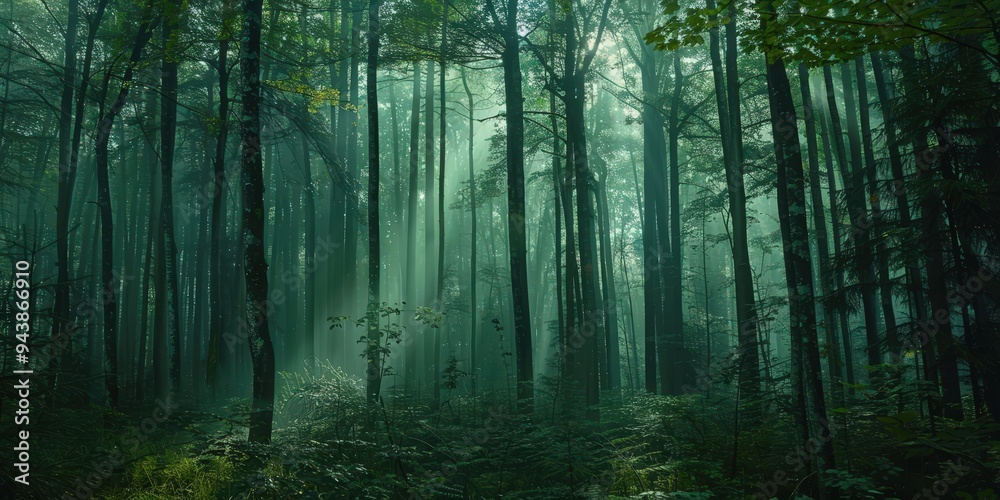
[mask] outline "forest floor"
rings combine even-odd
[[[508,390],[485,392],[476,397],[442,391],[440,405],[388,391],[381,405],[367,405],[360,384],[336,370],[318,378],[287,377],[276,407],[274,440],[266,446],[246,443],[247,401],[235,400],[208,411],[188,400],[176,405],[156,404],[114,413],[97,406],[48,412],[34,441],[32,491],[40,498],[156,499],[270,498],[814,498],[818,443],[797,443],[786,390],[735,411],[733,389],[721,384],[710,393],[674,397],[639,394],[605,395],[598,423],[565,408],[566,391],[546,379],[537,383],[535,412],[530,416],[518,415]],[[834,423],[814,423],[830,430],[820,435],[833,442],[838,462],[835,467],[823,466],[824,481],[840,490],[842,498],[929,498],[995,499],[1000,488],[1000,428],[989,419],[960,423],[892,410],[916,395],[858,388],[851,410],[833,409]]]

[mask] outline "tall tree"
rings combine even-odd
[[[441,32],[439,93],[440,99],[440,111],[439,150],[437,218],[437,260],[436,269],[437,273],[435,302],[444,308],[445,244],[445,178],[446,156],[446,64],[448,13],[449,9],[448,0],[444,0],[442,7]],[[441,328],[435,328],[434,333],[435,352],[434,357],[435,375],[434,396],[436,405],[440,400],[440,389],[442,372],[441,361]]]
[[[864,178],[867,183],[871,211],[870,224],[875,229],[884,227],[885,217],[880,199],[881,192],[878,178],[869,108],[872,104],[869,100],[867,77],[863,57],[855,57],[855,74],[857,83],[861,134],[861,143],[864,155]],[[876,231],[872,236],[875,253],[877,277],[877,285],[885,330],[886,340],[885,345],[889,352],[898,352],[900,345],[897,330],[890,280],[889,258],[883,231]]]
[[[593,180],[588,157],[585,121],[586,76],[592,65],[605,30],[611,2],[607,0],[602,6],[598,28],[591,46],[581,45],[577,37],[580,29],[579,19],[585,16],[580,5],[572,4],[566,12],[564,28],[565,46],[564,74],[561,84],[563,91],[561,96],[566,108],[567,144],[568,163],[573,169],[577,199],[577,226],[579,235],[580,277],[582,304],[582,320],[571,343],[580,344],[580,354],[576,359],[577,380],[582,383],[588,417],[597,420],[599,416],[596,406],[599,402],[597,333],[601,330],[603,323],[602,310],[598,308],[596,265],[597,261],[592,198],[592,188]]]
[[[124,107],[133,79],[135,67],[139,62],[143,49],[152,36],[148,20],[144,20],[139,27],[117,97],[109,109],[105,113],[105,100],[112,73],[110,69],[104,78],[99,105],[99,119],[95,143],[96,147],[95,155],[98,184],[98,202],[101,224],[101,297],[103,301],[105,376],[105,388],[110,406],[115,409],[119,403],[118,330],[118,309],[114,265],[114,239],[109,174],[109,141],[116,117]],[[104,12],[107,2],[103,1],[98,4],[98,10],[92,23],[91,32],[95,31]],[[93,42],[88,41],[88,49]]]
[[[640,214],[643,250],[643,288],[645,319],[644,323],[645,391],[652,393],[657,392],[657,329],[663,325],[661,274],[653,271],[660,269],[660,262],[666,250],[658,246],[659,236],[657,205],[664,201],[657,188],[663,184],[660,180],[667,168],[667,157],[663,113],[655,106],[660,94],[660,75],[657,62],[658,57],[652,46],[643,43],[640,48],[642,57],[636,62],[640,65],[642,92],[643,194]],[[635,26],[636,37],[641,41],[649,26],[645,25],[641,31]]]
[[[879,365],[882,360],[879,335],[878,312],[876,305],[876,287],[875,264],[873,260],[870,229],[875,219],[875,214],[869,211],[865,196],[865,171],[859,127],[857,99],[852,72],[849,65],[843,64],[840,68],[847,132],[849,156],[841,166],[845,185],[845,193],[850,213],[851,227],[851,235],[856,256],[856,271],[863,307],[863,316],[867,345],[867,365]],[[870,372],[874,377],[877,372]]]
[[[520,38],[518,31],[519,0],[508,0],[503,11],[498,11],[493,0],[487,0],[487,6],[495,28],[504,40],[501,58],[504,75],[504,83],[506,118],[505,122],[506,142],[508,209],[508,229],[512,300],[514,317],[517,396],[519,412],[528,413],[533,412],[534,402],[533,380],[534,376],[532,342],[527,272],[527,244],[525,230],[524,165],[524,103],[520,57]]]
[[[357,270],[358,236],[359,232],[358,221],[359,210],[357,193],[352,191],[347,198],[345,233],[344,281],[347,286],[352,288],[358,286]],[[360,65],[362,53],[360,40],[362,27],[363,0],[350,0],[352,13],[351,28],[351,58],[349,82],[349,102],[356,109],[360,108],[359,104]],[[357,117],[353,117],[352,122],[348,128],[349,136],[349,142],[346,154],[348,171],[352,179],[358,179],[359,163],[358,159],[360,136]],[[357,294],[351,293],[351,300],[347,303],[353,307],[361,302]]]
[[[753,274],[749,259],[747,205],[742,156],[742,131],[738,121],[739,91],[730,87],[734,84],[735,76],[724,80],[722,59],[720,53],[720,37],[717,28],[711,28],[709,48],[721,136],[721,145],[726,174],[729,208],[732,225],[732,250],[735,279],[740,399],[753,401],[758,397],[760,389],[760,372],[758,348],[758,315],[755,300]],[[735,54],[731,56],[727,53],[726,73],[733,76],[737,73]],[[708,10],[716,9],[715,0],[706,0]]]
[[[828,356],[828,368],[832,395],[835,403],[844,406],[844,391],[842,383],[842,372],[840,350],[837,341],[837,324],[835,320],[836,313],[831,301],[822,299],[833,289],[832,272],[830,262],[828,235],[820,180],[818,147],[816,135],[816,122],[811,94],[809,73],[804,63],[800,63],[798,70],[800,89],[802,98],[809,171],[809,184],[816,241],[816,251],[819,262],[818,268],[820,279],[815,287],[818,297],[823,301],[825,339]]]
[[[412,100],[410,119],[409,162],[408,175],[408,187],[406,219],[406,254],[405,291],[404,300],[416,305],[417,297],[416,259],[417,239],[417,212],[419,196],[419,168],[420,90],[421,74],[419,62],[413,62],[413,71]],[[407,377],[407,385],[411,379],[416,379],[418,343],[409,341],[405,346],[405,357],[404,364]]]
[[[221,241],[225,236],[223,193],[226,183],[226,149],[229,131],[229,80],[230,76],[228,63],[229,47],[232,34],[228,29],[220,33],[218,57],[215,69],[218,73],[219,104],[218,109],[218,122],[213,162],[210,243],[210,304],[209,337],[206,361],[206,382],[215,397],[217,395],[219,362],[218,357],[223,344],[222,335],[222,278]],[[233,20],[227,19],[227,24]]]
[[[181,335],[180,322],[177,253],[177,245],[174,228],[173,175],[174,160],[176,148],[176,136],[178,97],[178,68],[180,53],[178,38],[180,34],[180,20],[183,8],[180,0],[171,0],[165,4],[163,20],[162,37],[164,56],[161,67],[161,107],[160,150],[162,184],[161,189],[160,223],[163,234],[163,250],[166,279],[164,292],[167,308],[166,322],[169,348],[169,392],[174,393],[180,390],[181,376]],[[167,394],[159,394],[163,398]]]
[[[369,165],[368,180],[368,237],[369,241],[368,270],[368,294],[367,321],[369,349],[367,359],[367,393],[369,402],[378,401],[382,377],[381,355],[378,349],[382,340],[379,321],[381,263],[379,193],[380,171],[378,91],[378,69],[380,40],[379,11],[380,0],[369,0],[369,8],[368,51],[366,73],[366,83],[369,137],[368,142]]]
[[[64,52],[58,127],[58,146],[59,178],[56,216],[57,276],[51,335],[53,341],[63,338],[67,338],[67,347],[61,361],[66,362],[61,369],[67,370],[69,357],[72,352],[72,335],[66,334],[72,330],[74,323],[70,306],[69,247],[69,225],[76,171],[72,168],[71,151],[71,141],[73,106],[77,62],[76,43],[79,9],[79,0],[68,0],[68,17],[65,29]],[[53,355],[49,361],[49,370],[50,383],[55,387],[57,358]]]
[[[766,74],[771,125],[777,169],[777,201],[782,238],[784,245],[785,279],[788,291],[789,313],[793,353],[792,366],[792,386],[800,402],[809,391],[809,418],[800,417],[801,433],[811,442],[820,442],[817,454],[822,463],[816,465],[816,490],[820,492],[820,498],[837,498],[836,490],[824,480],[827,470],[836,468],[831,432],[827,418],[821,372],[815,308],[815,300],[806,212],[805,185],[797,122],[791,90],[783,59],[772,57],[768,46]],[[761,30],[766,33],[769,27],[775,26],[776,15],[773,1],[765,0],[759,3],[763,8],[761,19]]]
[[[463,86],[468,100],[468,133],[469,137],[468,148],[469,202],[471,223],[470,228],[470,285],[470,378],[472,395],[476,396],[478,378],[477,363],[478,304],[477,297],[477,256],[478,248],[477,207],[474,151],[475,121],[475,104],[473,94],[469,86],[465,68],[460,69]]]
[[[617,390],[621,388],[620,352],[618,330],[617,291],[615,285],[615,275],[610,231],[611,224],[610,209],[608,201],[608,173],[606,163],[602,159],[598,166],[597,191],[597,205],[598,219],[601,237],[600,246],[601,272],[601,279],[604,291],[603,295],[604,313],[607,319],[604,330],[607,373],[606,385],[609,390]]]
[[[434,172],[435,166],[434,122],[435,118],[434,101],[434,69],[432,61],[427,61],[426,71],[427,75],[424,99],[425,112],[424,147],[425,172],[424,181],[424,286],[423,299],[435,310],[440,310],[443,306],[435,301],[437,295],[435,291],[437,278],[434,268],[436,263],[435,250],[436,240],[434,236],[436,227],[434,222],[436,201]],[[434,405],[439,403],[439,385],[440,367],[436,365],[435,355],[438,351],[434,334],[425,328],[424,340],[424,365],[425,371],[434,391]]]
[[[247,335],[252,363],[253,381],[249,441],[257,443],[270,443],[273,420],[275,362],[274,351],[268,324],[268,283],[264,247],[263,165],[261,151],[260,109],[261,91],[260,72],[262,0],[243,0],[243,14],[240,59],[240,92],[242,101],[241,124],[241,174],[243,189],[243,224],[245,233],[243,247],[246,290]]]

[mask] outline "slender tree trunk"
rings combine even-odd
[[[597,209],[601,236],[600,251],[604,297],[604,313],[607,318],[605,326],[605,349],[607,360],[607,388],[611,390],[619,390],[621,386],[620,352],[618,332],[617,297],[610,231],[610,220],[607,190],[607,171],[605,167],[599,171],[597,191]]]
[[[379,38],[380,30],[378,9],[381,0],[369,0],[369,11],[368,50],[366,72],[366,83],[369,139],[368,206],[368,233],[369,245],[367,322],[369,350],[367,358],[367,393],[369,404],[378,401],[382,377],[381,355],[378,349],[381,343],[381,335],[379,321],[381,263],[380,244],[380,232],[379,187],[380,177],[378,89],[378,55],[380,44]]]
[[[907,198],[903,162],[899,141],[896,134],[896,126],[891,97],[886,81],[886,75],[882,67],[881,56],[874,52],[870,54],[872,70],[882,115],[886,146],[889,151],[889,160],[893,181],[899,228],[906,234],[912,229],[911,207]],[[925,313],[924,298],[920,282],[920,273],[917,260],[911,252],[905,252],[905,275],[907,291],[910,299],[911,316],[922,320]],[[898,346],[896,350],[890,350],[891,361],[898,362],[901,354]]]
[[[76,75],[76,42],[79,4],[79,0],[69,0],[64,53],[58,134],[59,170],[56,218],[57,276],[53,312],[51,338],[54,345],[64,345],[59,362],[63,363],[61,370],[69,369],[69,362],[72,351],[72,332],[74,328],[74,318],[70,307],[69,248],[69,226],[73,192],[76,173],[72,167],[71,154],[71,138],[73,119],[73,99]],[[53,355],[49,360],[49,370],[50,384],[55,390],[58,381],[57,356]]]
[[[573,166],[577,199],[577,226],[579,234],[582,304],[582,321],[571,342],[579,346],[577,379],[583,383],[584,401],[587,417],[593,420],[599,420],[598,347],[595,337],[602,327],[604,318],[597,304],[597,264],[593,209],[591,193],[593,184],[587,150],[585,119],[585,76],[595,54],[594,50],[587,50],[583,60],[578,63],[576,56],[577,48],[577,15],[572,6],[566,14],[566,70],[563,99],[566,105],[567,137],[572,158],[568,163]],[[606,3],[604,8],[598,33],[593,48],[600,44],[600,35],[607,20],[607,13],[610,3]]]
[[[877,283],[884,324],[886,329],[886,344],[889,352],[898,352],[900,345],[898,336],[890,282],[889,258],[884,239],[878,229],[884,225],[884,216],[881,207],[879,183],[873,145],[869,108],[868,87],[863,59],[860,55],[855,60],[855,74],[858,86],[859,110],[861,130],[861,140],[865,162],[865,174],[868,186],[869,200],[871,204],[871,224],[875,230],[873,234],[877,271]]]
[[[155,397],[165,401],[168,396],[169,386],[168,358],[167,323],[166,315],[168,310],[166,298],[166,281],[162,223],[162,187],[163,178],[161,174],[162,166],[162,155],[153,173],[155,177],[153,189],[153,206],[155,213],[150,216],[156,221],[150,225],[156,230],[152,234],[153,239],[154,267],[153,289],[154,297],[152,342],[153,392]],[[152,102],[156,97],[151,97]]]
[[[928,295],[934,315],[933,322],[924,323],[921,327],[936,340],[938,352],[938,370],[940,374],[943,416],[955,420],[962,420],[964,416],[961,398],[961,389],[958,371],[958,354],[951,321],[951,302],[948,298],[947,261],[941,226],[943,217],[946,213],[944,199],[946,195],[938,188],[934,188],[922,199],[922,210],[924,222],[924,239],[928,278]],[[944,176],[950,171],[952,158],[951,148],[943,149],[939,156],[940,168]],[[948,144],[944,134],[936,131],[938,145]],[[918,177],[925,178],[930,176],[930,172],[918,168]]]
[[[505,11],[498,14],[492,0],[488,0],[488,6],[497,25],[501,27],[504,45],[501,57],[504,74],[504,88],[505,92],[508,214],[507,220],[514,328],[518,412],[531,414],[534,406],[532,337],[527,275],[527,256],[525,226],[524,147],[524,102],[520,61],[520,39],[517,31],[519,0],[508,0]]]
[[[107,92],[111,74],[107,74],[102,87],[99,113],[100,117],[95,141],[98,185],[98,202],[101,224],[101,283],[104,324],[105,389],[110,407],[115,408],[119,405],[117,307],[117,299],[115,291],[114,252],[114,239],[109,177],[109,141],[116,117],[125,105],[133,77],[133,71],[141,56],[142,50],[151,37],[147,22],[143,22],[140,26],[122,82],[121,89],[110,109],[105,115],[104,100]],[[92,22],[91,33],[95,31],[100,18],[103,13],[105,2],[99,4],[98,22]],[[88,49],[92,47],[92,42],[88,41]]]
[[[348,219],[355,215],[347,203],[349,186],[333,182],[331,198],[331,218],[330,225],[334,243],[334,249],[330,260],[328,281],[331,310],[346,315],[346,296],[353,285],[345,281],[348,236],[345,231]],[[356,102],[350,100],[350,90],[349,79],[351,54],[350,15],[352,8],[351,0],[340,0],[340,47],[338,52],[340,59],[337,77],[337,87],[339,91],[339,109],[336,125],[336,148],[339,158],[343,159],[346,171],[351,171],[352,149],[356,147],[356,140],[353,144],[348,139],[353,136],[350,131],[354,126],[355,120],[350,106]],[[349,359],[346,349],[339,349],[336,355],[345,362]]]
[[[508,207],[508,231],[510,254],[512,301],[514,316],[517,395],[519,412],[531,413],[534,407],[532,334],[530,321],[529,294],[527,287],[527,256],[525,226],[524,133],[522,82],[519,53],[520,43],[517,31],[519,0],[509,0],[507,6],[504,39],[504,47],[502,56],[506,102],[507,163]]]
[[[878,314],[875,300],[875,272],[871,249],[871,236],[870,231],[874,218],[868,210],[864,194],[864,168],[858,127],[857,108],[850,69],[847,65],[841,65],[841,73],[850,157],[844,156],[845,162],[841,164],[851,223],[851,237],[856,254],[858,280],[862,298],[863,314],[867,347],[867,365],[879,365],[882,359],[879,347]],[[837,131],[839,120],[834,121],[834,133],[838,138]],[[832,84],[828,90],[828,95],[833,92]],[[831,115],[835,101],[831,100]],[[874,376],[877,372],[871,372],[870,376]]]
[[[393,185],[392,202],[393,212],[392,229],[393,239],[397,242],[393,247],[393,275],[397,281],[395,285],[399,295],[402,296],[404,283],[404,270],[403,265],[405,257],[405,247],[399,243],[404,241],[403,224],[402,184],[400,142],[401,133],[398,114],[399,109],[396,88],[398,81],[393,81],[389,88],[390,111],[392,132],[392,154],[393,158],[392,173]]]
[[[686,375],[691,368],[692,360],[687,354],[683,334],[682,273],[683,261],[681,235],[680,177],[679,141],[681,130],[681,125],[679,117],[684,80],[681,64],[681,55],[679,51],[674,53],[673,63],[674,85],[669,118],[669,168],[667,181],[669,190],[670,260],[664,276],[665,282],[665,318],[669,318],[667,336],[671,362],[670,373],[669,394],[678,395],[682,393],[682,388],[686,381]]]
[[[838,191],[833,163],[834,151],[830,144],[827,117],[820,109],[819,113],[820,135],[823,148],[825,165],[827,175],[828,195],[833,245],[833,255],[841,255],[842,243],[842,237],[838,203]],[[837,308],[837,314],[839,321],[846,378],[849,385],[855,383],[852,341],[852,335],[850,330],[846,308]],[[844,286],[844,275],[839,269],[831,269],[832,279],[831,291],[842,290]],[[854,389],[849,389],[850,394],[854,395]]]
[[[654,271],[659,268],[661,259],[665,249],[658,247],[659,235],[657,211],[656,205],[662,202],[662,197],[658,194],[659,176],[666,171],[666,144],[662,114],[652,104],[659,94],[659,81],[654,54],[652,48],[643,46],[641,71],[643,92],[643,186],[642,207],[640,213],[642,218],[644,311],[645,311],[644,331],[645,359],[645,390],[650,393],[657,393],[657,349],[658,327],[663,321],[660,305],[662,294],[660,275]]]
[[[271,438],[274,396],[274,352],[267,321],[268,280],[263,241],[264,231],[263,180],[260,132],[260,100],[261,96],[260,73],[262,0],[243,0],[244,17],[240,60],[242,111],[241,138],[242,146],[243,222],[246,237],[243,243],[246,287],[247,330],[253,369],[252,410],[250,416],[249,441],[255,443],[269,443]]]
[[[361,302],[355,291],[358,286],[358,260],[357,256],[358,248],[358,219],[359,211],[357,193],[352,193],[347,199],[347,203],[345,230],[344,281],[348,288],[351,298],[350,303],[352,311]],[[353,12],[351,26],[351,38],[350,93],[349,98],[351,104],[357,107],[359,103],[359,67],[362,53],[360,42],[362,18],[361,0],[352,0],[351,7]],[[358,179],[359,163],[358,159],[359,145],[359,133],[356,116],[355,118],[349,126],[349,145],[346,153],[348,170],[352,179]]]
[[[713,28],[710,32],[710,52],[722,142],[723,160],[726,166],[728,198],[732,224],[732,247],[735,281],[738,333],[737,332],[740,396],[740,400],[753,402],[758,396],[760,389],[760,370],[758,348],[758,318],[754,296],[753,274],[749,258],[748,244],[746,198],[743,172],[741,148],[735,141],[742,141],[742,132],[738,124],[731,123],[735,116],[738,120],[739,115],[730,110],[730,106],[737,107],[738,114],[739,98],[738,89],[731,88],[737,72],[735,54],[727,54],[727,71],[731,78],[724,83],[718,30]],[[715,8],[715,0],[706,0],[710,10]]]
[[[158,165],[152,141],[145,141],[143,152],[144,167],[149,176],[148,214],[143,218],[147,228],[145,255],[142,269],[143,277],[141,304],[140,328],[137,361],[135,372],[135,396],[136,402],[143,402],[146,384],[146,371],[150,322],[149,317],[150,286],[151,276],[155,279],[158,275],[154,258],[154,242],[158,233],[159,220],[157,216],[159,208],[158,175]],[[150,115],[150,123],[156,123],[157,110],[151,97],[145,101],[145,109]]]
[[[800,89],[803,105],[803,113],[805,122],[809,171],[809,182],[817,252],[819,260],[818,273],[820,278],[816,287],[817,294],[822,300],[833,288],[829,251],[828,237],[819,172],[818,147],[816,136],[815,118],[810,88],[809,72],[805,65],[800,63],[798,70]],[[824,318],[824,329],[826,336],[826,346],[832,398],[835,404],[845,407],[840,351],[838,346],[834,307],[828,302],[823,302]]]
[[[410,130],[408,188],[406,253],[406,270],[405,299],[416,306],[417,300],[416,256],[417,238],[417,213],[419,193],[419,136],[420,122],[419,118],[420,104],[420,66],[418,62],[413,62],[413,71],[412,104],[410,118]],[[405,343],[405,357],[406,383],[416,379],[418,344],[414,339]]]
[[[439,84],[440,106],[439,157],[437,219],[437,261],[436,270],[437,274],[435,302],[444,310],[444,285],[445,219],[445,193],[446,129],[446,67],[444,55],[447,49],[447,37],[448,11],[447,0],[442,9],[441,48],[440,73]],[[440,401],[440,390],[442,370],[441,365],[441,351],[442,345],[441,332],[442,328],[435,328],[434,333],[434,339],[435,348],[434,357],[435,375],[434,396],[436,406]]]
[[[767,80],[772,133],[777,164],[777,198],[784,250],[785,269],[790,310],[791,336],[793,343],[798,344],[801,354],[800,377],[804,378],[799,386],[799,390],[808,390],[810,394],[810,423],[807,435],[821,443],[817,454],[821,463],[816,464],[816,488],[821,498],[837,498],[835,488],[826,485],[823,479],[826,470],[836,468],[833,450],[833,443],[826,412],[817,335],[811,260],[809,250],[809,237],[805,207],[805,189],[800,145],[791,90],[783,60],[767,63]],[[768,4],[762,18],[762,30],[773,13],[773,6]]]
[[[434,177],[435,165],[434,122],[435,118],[434,101],[434,71],[433,62],[428,61],[426,71],[427,75],[424,99],[425,110],[424,149],[425,154],[424,239],[424,290],[423,299],[434,311],[442,310],[441,304],[435,302],[436,296],[435,286],[437,277],[434,269],[436,261],[435,254],[435,227],[434,218],[436,213],[435,204],[436,199]],[[440,368],[435,363],[434,358],[437,348],[434,335],[429,328],[424,328],[424,367],[427,377],[433,388],[438,387]],[[432,394],[435,407],[439,402],[439,390],[435,389]]]
[[[176,38],[179,34],[179,19],[182,7],[179,0],[171,0],[164,17],[163,34],[163,42],[166,52],[161,68],[162,75],[161,86],[161,167],[162,185],[160,220],[163,235],[163,245],[166,280],[165,294],[168,310],[166,318],[169,349],[169,392],[174,395],[180,390],[181,358],[182,357],[180,323],[177,253],[177,246],[174,228],[173,199],[173,191],[172,187],[177,117],[177,97],[179,48],[175,46]]]
[[[467,81],[466,72],[463,67],[461,71],[462,81],[468,100],[469,123],[468,164],[470,199],[471,233],[470,262],[470,373],[471,394],[476,397],[478,378],[477,353],[478,312],[477,289],[477,258],[478,246],[477,207],[475,170],[474,149],[475,117],[475,107],[474,98]]]
[[[226,181],[226,148],[229,130],[229,83],[228,56],[230,40],[228,34],[220,40],[217,68],[219,75],[219,109],[218,113],[219,127],[216,135],[215,154],[213,164],[213,191],[211,212],[210,255],[210,333],[206,365],[206,381],[214,397],[218,398],[219,354],[223,347],[222,330],[223,311],[221,298],[222,278],[221,239],[225,237],[225,207],[222,202]]]

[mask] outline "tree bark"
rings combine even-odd
[[[519,0],[508,0],[502,20],[497,12],[491,0],[487,0],[497,28],[503,32],[503,51],[501,55],[504,77],[506,118],[505,122],[506,134],[508,215],[507,220],[513,313],[514,317],[516,374],[518,411],[522,413],[532,413],[534,407],[532,338],[527,273],[527,256],[525,228],[524,147],[524,104],[520,58],[520,40],[517,30]]]
[[[736,144],[737,136],[742,143],[742,130],[732,121],[740,117],[729,108],[739,106],[738,89],[731,88],[737,73],[735,54],[727,54],[729,80],[724,83],[718,29],[710,30],[710,51],[722,142],[723,159],[726,169],[728,198],[732,224],[732,250],[735,280],[738,333],[737,332],[740,400],[753,401],[760,395],[760,366],[758,346],[758,318],[754,296],[753,274],[749,258],[748,244],[746,198],[742,162],[741,145]],[[715,0],[706,0],[710,9],[715,7]]]
[[[378,85],[378,55],[380,44],[379,38],[380,30],[378,9],[381,0],[369,0],[369,8],[368,53],[367,57],[366,78],[369,141],[368,204],[368,237],[369,241],[368,272],[368,295],[367,320],[369,351],[367,359],[367,392],[369,404],[378,401],[382,377],[381,356],[379,349],[382,335],[379,324],[380,286],[381,271],[380,236],[379,184],[380,180]],[[377,347],[373,352],[371,345]]]
[[[793,383],[793,389],[810,392],[809,423],[806,435],[820,443],[817,455],[821,463],[816,464],[816,490],[820,492],[820,498],[837,498],[836,490],[824,483],[825,470],[836,468],[833,450],[833,443],[827,418],[821,372],[814,302],[815,298],[809,249],[809,236],[805,208],[805,191],[801,152],[793,101],[784,63],[780,58],[767,64],[767,81],[772,133],[777,164],[777,200],[784,250],[786,280],[790,310],[789,315],[792,341],[801,352],[801,364],[797,367],[793,366],[793,371],[799,370],[800,384]],[[769,15],[765,11],[761,22],[764,29]],[[768,5],[769,14],[773,16],[773,7]]]
[[[474,155],[475,109],[474,97],[469,86],[465,69],[461,68],[461,73],[463,86],[467,95],[469,116],[468,169],[469,176],[471,231],[470,258],[470,380],[472,397],[476,396],[478,379],[477,354],[478,311],[477,290],[477,263],[478,241],[476,184]]]
[[[222,324],[223,312],[221,300],[222,289],[222,266],[220,240],[225,236],[223,194],[226,183],[226,148],[229,130],[229,79],[228,58],[230,39],[228,34],[224,34],[219,43],[219,55],[216,69],[219,75],[219,91],[218,130],[216,134],[215,154],[213,162],[213,191],[211,211],[210,256],[210,319],[208,349],[206,364],[206,381],[214,397],[218,398],[219,353],[223,347],[222,334]]]
[[[410,118],[410,130],[407,215],[405,299],[413,305],[417,304],[416,252],[417,244],[417,214],[419,194],[419,168],[420,90],[421,74],[419,62],[413,62],[413,71],[412,102]],[[405,343],[405,357],[406,385],[417,376],[418,343],[414,340]]]
[[[818,147],[816,136],[815,117],[810,89],[809,72],[805,65],[800,63],[798,70],[800,89],[802,97],[809,170],[809,183],[817,253],[819,261],[818,274],[820,278],[816,286],[816,291],[821,301],[833,288],[832,279],[833,275],[830,265],[829,245],[819,172]],[[840,352],[837,340],[837,324],[835,320],[835,310],[831,303],[824,301],[822,305],[824,313],[824,329],[826,336],[826,347],[831,390],[833,401],[841,407],[845,405]]]
[[[143,22],[136,37],[119,92],[110,109],[105,114],[104,101],[108,89],[111,73],[107,74],[102,88],[97,131],[97,136],[95,141],[98,188],[98,202],[101,224],[101,299],[103,306],[104,325],[105,389],[110,407],[117,408],[119,403],[117,310],[116,281],[114,266],[114,239],[109,176],[109,141],[116,117],[121,111],[125,104],[134,74],[134,68],[138,63],[143,49],[151,37],[148,22]],[[100,2],[96,19],[91,21],[91,35],[95,32],[104,11],[105,2]],[[92,36],[88,36],[88,50],[92,47]]]
[[[841,65],[841,73],[850,157],[844,156],[845,162],[841,164],[851,223],[850,233],[856,255],[856,272],[862,299],[864,322],[867,346],[867,365],[880,365],[882,359],[879,344],[878,317],[875,294],[875,271],[871,248],[871,236],[870,231],[875,217],[868,211],[864,193],[864,166],[858,127],[857,108],[850,69],[847,65]],[[837,129],[839,120],[835,120],[834,133],[838,138]],[[833,91],[832,84],[828,91],[828,97]],[[831,115],[835,101],[831,101]],[[870,372],[870,377],[876,376],[876,372]]]
[[[242,110],[241,136],[242,150],[241,164],[243,191],[244,271],[246,283],[246,295],[247,329],[253,372],[252,404],[249,439],[253,443],[269,443],[271,438],[274,396],[274,352],[268,325],[268,282],[263,240],[264,234],[263,175],[260,133],[260,99],[261,95],[260,74],[262,0],[243,0],[243,18],[240,61]]]
[[[599,170],[598,174],[597,197],[597,206],[599,225],[601,237],[600,248],[600,254],[604,295],[604,313],[607,320],[605,324],[605,345],[607,373],[607,389],[614,391],[621,389],[620,349],[618,331],[617,296],[615,285],[614,267],[610,233],[610,220],[607,187],[607,171],[606,167]]]
[[[51,341],[56,345],[60,342],[66,343],[61,356],[52,355],[49,360],[49,371],[50,385],[55,389],[58,383],[56,363],[62,363],[62,370],[69,369],[70,357],[72,353],[74,322],[70,306],[69,249],[69,225],[73,191],[76,172],[72,167],[71,152],[71,140],[73,113],[73,100],[77,62],[76,43],[79,4],[79,0],[69,0],[64,49],[64,58],[58,132],[59,173],[56,218],[57,276],[52,320]]]
[[[174,228],[173,199],[173,168],[176,143],[178,68],[179,48],[175,47],[176,38],[179,34],[179,20],[182,3],[178,0],[171,0],[164,15],[163,42],[166,51],[161,67],[162,76],[161,85],[161,160],[162,192],[161,199],[160,222],[163,235],[163,250],[166,278],[165,289],[167,308],[166,323],[169,348],[169,393],[174,394],[180,391],[181,377],[181,342],[177,255],[177,246]]]
[[[874,246],[877,269],[877,284],[885,328],[887,352],[898,352],[900,347],[891,290],[888,251],[881,231],[877,231],[885,222],[881,206],[879,184],[874,153],[869,108],[868,87],[863,58],[859,56],[855,60],[855,74],[858,86],[859,110],[861,130],[861,140],[865,162],[865,174],[868,186],[869,200],[871,204],[871,224],[876,230],[872,235]]]

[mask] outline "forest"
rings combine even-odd
[[[32,499],[396,498],[933,499],[991,500],[1000,497],[1000,191],[1000,0],[0,0],[0,497]]]

